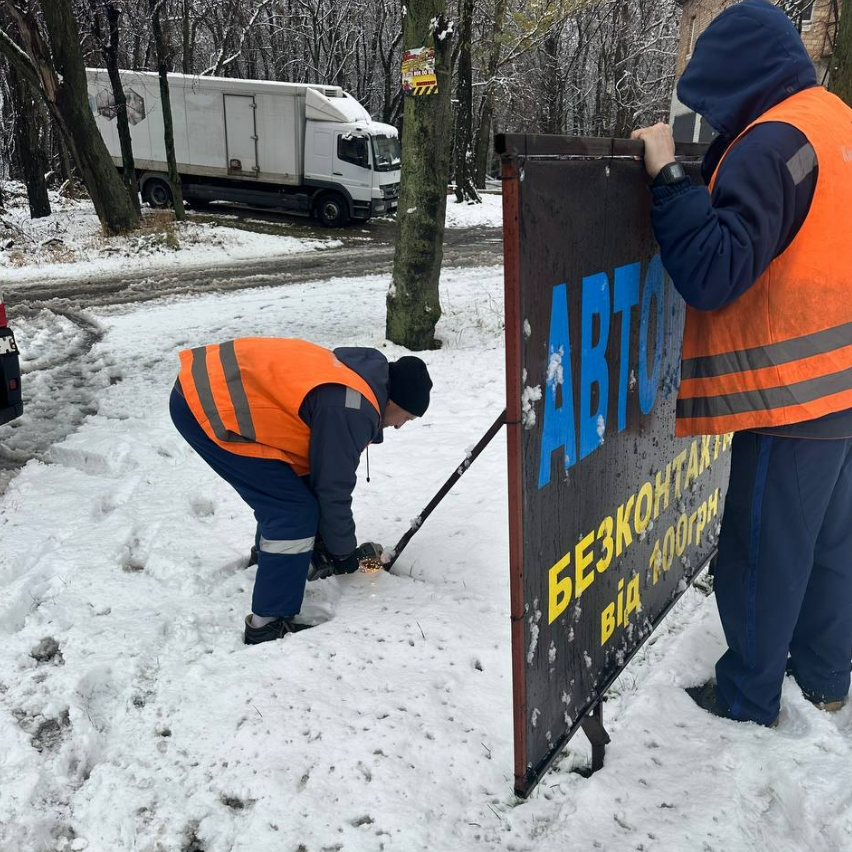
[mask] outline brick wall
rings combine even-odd
[[[679,49],[676,67],[676,77],[681,75],[691,55],[692,45],[701,33],[718,14],[735,0],[682,0],[683,11],[681,21]],[[830,37],[833,32],[832,0],[816,0],[811,24],[803,28],[802,37],[810,55],[819,69],[823,69],[827,66],[825,61],[830,54]]]

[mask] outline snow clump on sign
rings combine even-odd
[[[538,624],[541,619],[542,615],[541,611],[538,607],[539,600],[537,597],[533,602],[534,612],[529,617],[528,622],[530,626],[530,645],[527,657],[528,664],[532,664],[536,653],[540,630]]]
[[[522,423],[525,429],[532,429],[536,424],[537,420],[536,413],[534,409],[534,403],[539,402],[542,397],[541,385],[536,386],[526,386],[523,391],[522,396]]]
[[[546,381],[548,388],[555,388],[556,385],[562,385],[564,378],[562,360],[564,356],[564,347],[560,347],[558,351],[551,352],[548,364]]]

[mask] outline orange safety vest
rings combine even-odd
[[[820,86],[799,92],[766,112],[743,132],[760,123],[778,121],[792,125],[804,133],[809,142],[786,165],[798,183],[819,163],[818,181],[807,218],[786,250],[773,260],[753,286],[729,305],[706,313],[688,307],[683,341],[681,383],[677,405],[676,435],[681,436],[722,433],[802,422],[852,407],[852,109]],[[709,186],[712,193],[718,167]]]
[[[364,396],[381,416],[379,403],[371,387],[361,376],[338,360],[330,350],[302,340],[275,338],[241,338],[237,340],[180,351],[180,386],[189,407],[205,433],[221,448],[239,455],[281,460],[290,464],[299,476],[309,473],[310,428],[299,416],[299,409],[308,393],[319,385],[331,383],[342,385]],[[353,396],[351,403],[360,407],[360,398]]]

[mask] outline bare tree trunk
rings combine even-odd
[[[193,45],[192,42],[192,28],[190,22],[190,0],[183,0],[182,5],[181,31],[182,41],[182,73],[188,75],[192,73]]]
[[[486,76],[485,90],[483,95],[479,126],[475,143],[474,182],[476,187],[485,189],[487,172],[491,154],[491,133],[493,118],[493,102],[495,87],[495,78],[499,67],[506,8],[506,0],[496,0],[494,7],[491,40]]]
[[[449,177],[449,140],[451,129],[451,111],[452,59],[451,42],[452,26],[446,18],[446,0],[409,0],[404,21],[403,47],[434,46],[436,60],[437,94],[407,96],[405,100],[402,143],[401,188],[399,211],[400,228],[395,251],[392,284],[387,297],[387,336],[391,341],[415,350],[435,347],[434,331],[441,314],[438,289],[443,251],[447,185]]]
[[[829,82],[829,89],[852,107],[852,0],[845,0],[840,5],[838,22]]]
[[[473,135],[472,43],[472,25],[474,0],[461,0],[461,21],[458,39],[457,101],[455,145],[455,169],[456,199],[458,203],[469,200],[480,204],[481,200],[474,184],[473,173],[473,153],[472,149]]]
[[[162,6],[162,0],[150,0],[152,21],[152,31],[156,50],[164,128],[164,137],[168,166],[168,175],[176,220],[183,221],[186,217],[183,201],[181,182],[177,167],[174,144],[173,120],[170,102],[167,59],[168,53],[160,21],[160,13]]]
[[[130,129],[127,112],[127,103],[119,69],[119,21],[121,13],[112,0],[102,0],[107,19],[108,33],[106,39],[101,35],[99,9],[93,9],[93,30],[104,57],[113,92],[116,109],[117,128],[122,156],[122,179],[135,210],[140,213],[140,203]]]
[[[58,126],[57,121],[52,122],[52,137],[58,163],[58,170],[62,181],[71,181],[75,179],[74,170],[74,166],[68,146],[63,135]]]
[[[562,123],[562,101],[564,96],[562,82],[560,77],[559,44],[561,33],[561,26],[554,25],[543,42],[541,52],[543,61],[545,65],[542,98],[542,106],[545,118],[544,125],[544,132],[550,134],[559,134],[565,132]]]
[[[48,216],[51,212],[46,179],[47,165],[42,139],[43,113],[39,97],[11,64],[7,64],[7,69],[15,114],[15,152],[27,189],[30,215],[33,219]]]
[[[42,4],[45,24],[50,41],[50,48],[44,41],[33,14],[6,0],[7,5],[19,29],[24,48],[18,47],[6,31],[0,31],[0,50],[28,82],[44,99],[57,122],[85,183],[102,226],[108,234],[123,233],[138,227],[139,220],[98,130],[89,105],[85,70],[78,28],[69,0],[54,0]]]

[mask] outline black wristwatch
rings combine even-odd
[[[662,168],[652,183],[653,187],[667,186],[681,181],[686,178],[686,173],[683,167],[679,162],[673,161]]]

